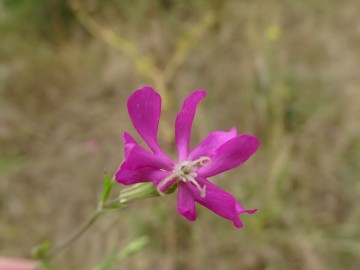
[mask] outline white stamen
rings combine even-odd
[[[208,165],[211,161],[212,160],[208,157],[200,157],[200,158],[196,160],[191,162],[190,166],[193,167],[198,168]]]
[[[195,172],[191,172],[189,175],[192,177],[194,177],[194,178],[198,176],[199,175]]]
[[[189,180],[189,182],[193,183],[200,192],[200,195],[203,199],[206,195],[205,190],[206,192],[206,188],[205,184],[202,188],[200,185],[198,182],[199,181],[194,180],[196,179],[191,176],[189,176],[188,175],[187,180]]]
[[[205,198],[206,194],[206,184],[202,188],[196,178],[199,175],[195,171],[197,169],[207,165],[211,162],[211,158],[205,156],[201,157],[194,161],[185,161],[179,164],[177,164],[175,168],[171,174],[159,182],[156,188],[160,195],[165,195],[161,190],[165,185],[174,180],[178,183],[179,181],[192,183],[199,191],[202,198]]]
[[[159,182],[159,183],[156,187],[157,190],[162,197],[164,194],[165,193],[161,191],[162,186],[163,187],[173,179],[178,176],[178,173],[175,172],[171,174]]]
[[[203,198],[205,198],[206,194],[206,186],[205,184],[200,192],[200,196]]]

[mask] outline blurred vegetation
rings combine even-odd
[[[360,137],[359,47],[359,2],[354,0],[280,1],[194,0],[129,1],[71,0],[2,0],[0,8],[0,255],[28,257],[32,246],[44,240],[59,242],[77,228],[95,208],[102,184],[103,171],[115,171],[122,160],[122,131],[133,131],[126,110],[126,101],[131,92],[148,83],[161,92],[164,99],[164,112],[159,134],[163,147],[173,154],[173,121],[184,97],[194,89],[206,89],[208,94],[198,110],[193,129],[194,144],[213,130],[237,127],[239,131],[255,134],[262,142],[259,152],[243,166],[213,180],[236,197],[247,207],[260,209],[255,216],[243,216],[245,227],[240,231],[204,208],[198,208],[198,220],[191,224],[176,214],[176,196],[139,202],[104,218],[83,238],[55,261],[57,269],[89,269],[113,263],[124,269],[345,269],[358,269],[360,249]],[[128,258],[118,260],[116,252],[146,234],[149,242],[141,251]]]

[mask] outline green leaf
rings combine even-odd
[[[101,205],[105,204],[108,199],[110,192],[112,187],[115,182],[107,173],[105,173],[104,178],[104,182],[102,194],[101,199]]]

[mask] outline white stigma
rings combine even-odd
[[[171,174],[159,182],[157,189],[160,195],[165,195],[161,190],[165,185],[174,180],[178,183],[180,181],[187,183],[188,182],[194,185],[200,192],[200,195],[203,199],[206,195],[206,185],[200,186],[199,182],[196,179],[197,175],[196,170],[204,166],[208,165],[211,160],[209,157],[201,157],[194,161],[185,161],[176,165],[175,168]]]

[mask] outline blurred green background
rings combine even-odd
[[[117,263],[114,269],[268,269],[359,269],[360,265],[360,90],[360,2],[355,0],[276,1],[214,0],[103,1],[97,0],[1,0],[0,8],[0,255],[12,257],[29,257],[31,247],[45,239],[58,244],[75,229],[95,210],[103,180],[103,170],[114,173],[123,158],[122,131],[135,133],[126,111],[126,99],[132,92],[143,85],[151,85],[161,93],[164,99],[163,116],[159,133],[161,143],[170,155],[174,155],[173,120],[184,98],[194,89],[206,89],[208,94],[197,113],[192,136],[194,145],[213,130],[227,130],[234,126],[241,132],[251,133],[259,137],[262,143],[258,152],[243,166],[213,179],[219,185],[230,192],[248,208],[259,208],[256,215],[242,217],[246,227],[239,230],[206,209],[198,207],[198,221],[190,223],[176,213],[176,195],[134,203],[122,211],[106,215],[82,238],[54,261],[56,269],[90,269],[112,252],[120,250],[134,238],[147,234],[149,242],[140,252]],[[123,187],[116,185],[114,195]]]

